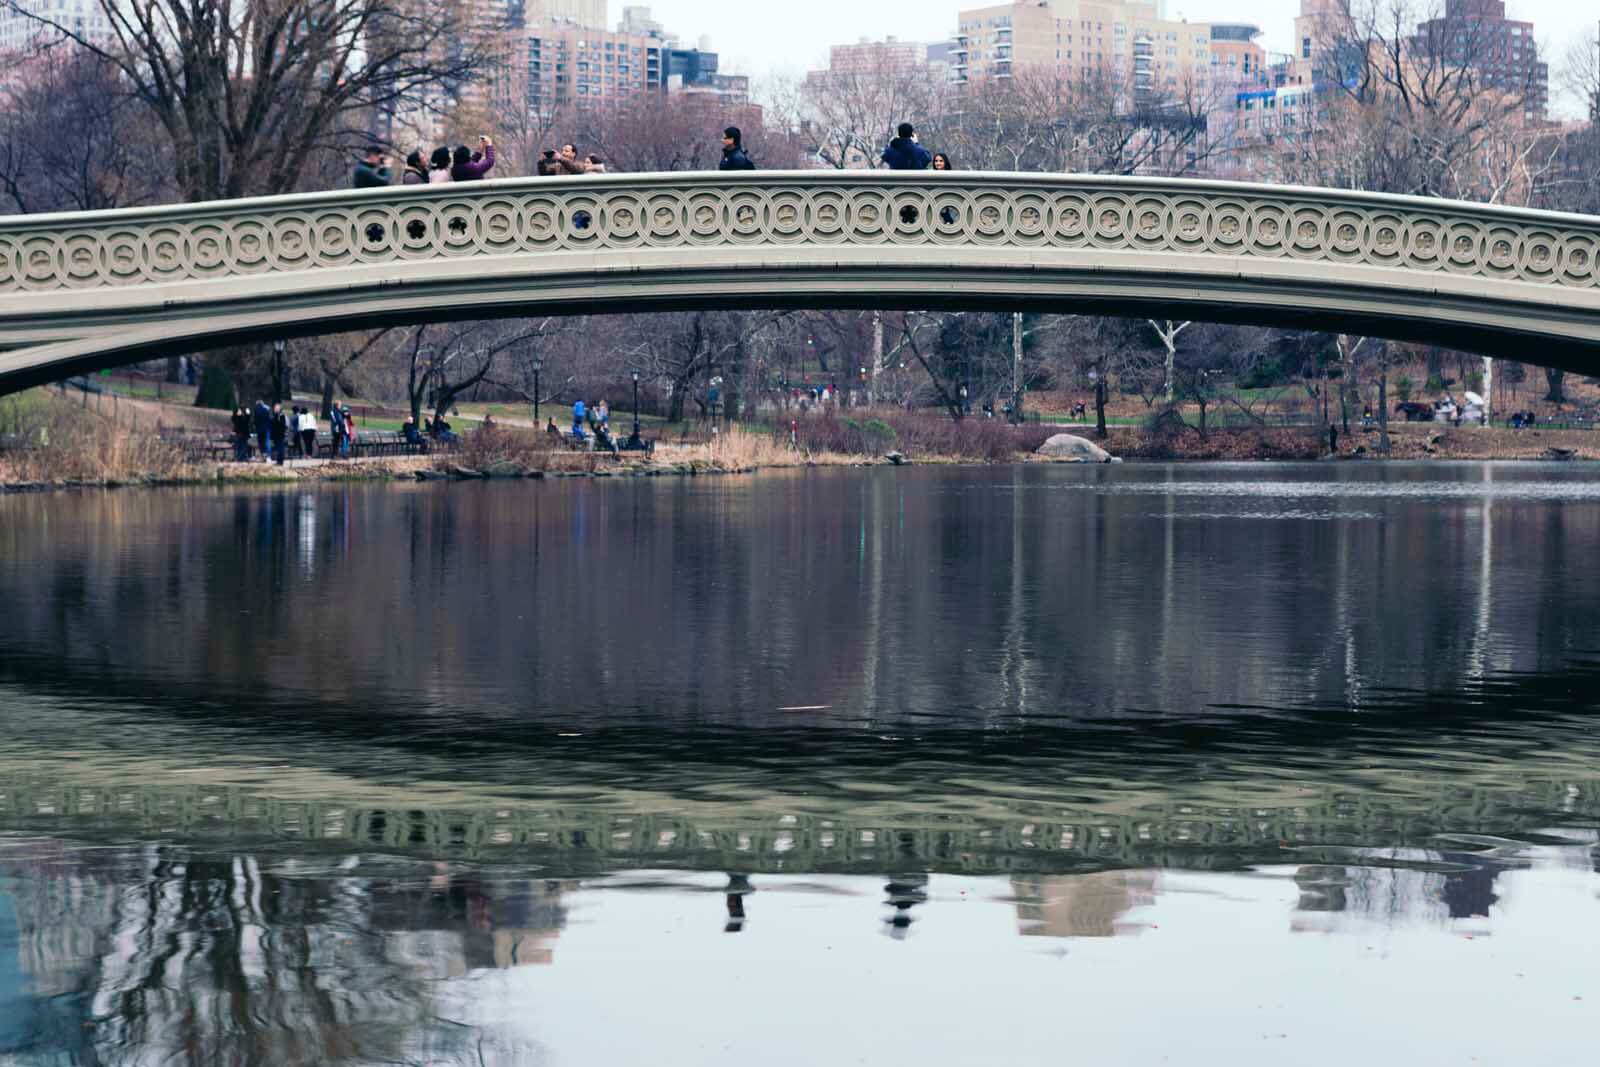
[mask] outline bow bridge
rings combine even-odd
[[[1376,194],[1187,180],[988,173],[806,172],[611,175],[337,192],[115,211],[0,218],[0,394],[85,371],[236,342],[444,319],[732,307],[996,308],[1181,317],[1324,329],[1434,343],[1600,374],[1600,218]]]

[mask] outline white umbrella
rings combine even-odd
[[[1485,403],[1483,397],[1471,391],[1468,391],[1464,394],[1467,404],[1482,407]]]

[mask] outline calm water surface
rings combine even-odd
[[[1600,470],[1579,466],[1134,466],[807,472],[750,478],[0,497],[0,1064],[959,1064],[1020,1062],[1283,1064],[1588,1062],[1600,1048],[1600,565]]]

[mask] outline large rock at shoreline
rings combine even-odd
[[[1085,463],[1108,463],[1117,462],[1116,458],[1089,440],[1071,434],[1058,434],[1050,438],[1038,449],[1036,454],[1049,458],[1070,462]]]

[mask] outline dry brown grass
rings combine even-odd
[[[30,403],[11,408],[5,432],[11,435],[9,448],[0,453],[0,484],[74,482],[99,484],[157,480],[179,480],[196,475],[181,449],[145,428],[120,425],[117,421],[40,391],[30,396]]]

